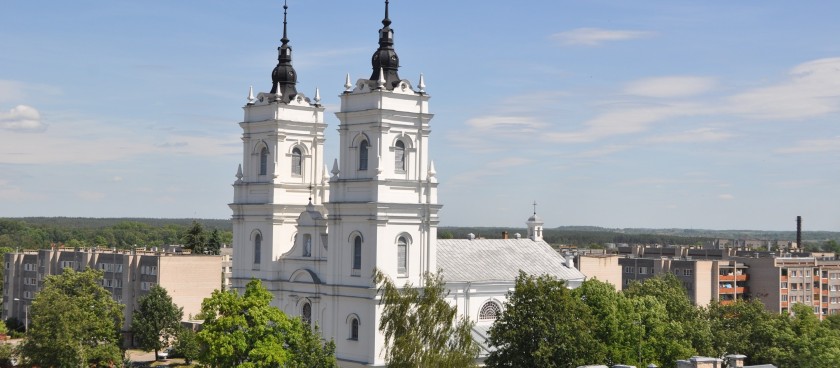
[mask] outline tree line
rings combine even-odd
[[[712,303],[707,307],[698,307],[691,302],[679,279],[671,275],[660,276],[633,284],[623,291],[617,291],[613,285],[592,278],[575,289],[569,289],[564,281],[548,276],[538,276],[521,273],[508,297],[503,312],[489,329],[487,367],[521,367],[574,368],[579,366],[600,364],[609,366],[623,364],[645,367],[652,363],[660,367],[676,367],[676,361],[694,356],[724,357],[734,354],[747,355],[747,364],[774,364],[780,367],[834,368],[840,364],[840,315],[834,315],[820,321],[811,308],[802,304],[793,305],[791,313],[778,314],[766,311],[760,301],[750,300],[727,304]],[[388,344],[386,358],[390,367],[473,367],[478,348],[469,335],[474,322],[455,316],[455,307],[442,302],[447,294],[438,275],[427,275],[424,286],[420,291],[408,284],[403,289],[395,289],[391,281],[378,278],[384,306],[380,327]]]
[[[232,237],[229,220],[172,220],[150,219],[135,220],[119,219],[50,218],[25,218],[23,219],[0,219],[0,246],[15,249],[41,249],[49,247],[53,244],[62,244],[68,247],[100,247],[124,249],[134,247],[157,247],[173,244],[186,244],[190,231],[200,224],[205,241],[215,237],[223,244],[230,244]]]
[[[288,317],[279,309],[270,305],[272,294],[264,288],[258,280],[252,280],[241,295],[233,291],[216,291],[202,302],[201,312],[197,318],[205,320],[199,332],[181,326],[183,309],[175,305],[165,289],[157,285],[138,300],[138,307],[132,314],[131,330],[140,348],[154,351],[156,356],[163,349],[174,349],[173,353],[185,358],[187,364],[196,359],[209,367],[220,368],[239,367],[243,368],[304,367],[320,368],[336,367],[333,341],[321,341],[317,326],[310,326],[299,318]],[[46,276],[43,289],[36,295],[29,310],[31,322],[22,342],[15,350],[6,344],[0,345],[0,365],[15,355],[24,366],[55,367],[123,367],[129,365],[122,345],[123,305],[112,299],[109,292],[101,286],[102,271],[89,268],[79,272],[68,268],[58,275]]]

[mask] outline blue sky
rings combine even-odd
[[[523,226],[535,200],[547,226],[578,225],[625,227],[793,230],[797,214],[803,216],[805,230],[840,230],[840,29],[838,1],[816,1],[802,4],[780,1],[495,1],[394,0],[390,6],[401,77],[415,81],[424,72],[433,112],[431,154],[438,172],[443,226]],[[267,92],[282,28],[282,2],[198,1],[8,1],[0,3],[0,216],[179,217],[227,218],[241,148],[239,123],[249,86]],[[354,79],[370,75],[370,56],[376,48],[383,8],[381,1],[290,1],[289,31],[300,90],[311,97],[318,86],[327,110],[327,162],[337,156],[336,111],[346,72]]]

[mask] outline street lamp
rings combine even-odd
[[[28,313],[29,305],[27,304],[24,305],[25,313],[25,322],[24,320],[25,326],[25,332],[29,333],[28,332]],[[22,300],[18,298],[14,298],[13,300],[17,302],[19,302]]]

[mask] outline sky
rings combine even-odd
[[[626,0],[510,1],[393,0],[390,13],[402,78],[415,82],[423,72],[433,114],[430,152],[438,173],[441,226],[523,226],[535,202],[546,227],[573,225],[662,228],[795,230],[795,216],[802,215],[804,230],[840,231],[840,22],[840,2]],[[0,217],[49,216],[197,218],[229,218],[236,170],[242,158],[239,122],[250,85],[256,93],[269,90],[282,30],[282,1],[6,1],[0,2]],[[327,118],[326,162],[331,163],[338,153],[337,111],[346,73],[354,79],[368,77],[385,4],[372,0],[289,0],[289,34],[300,91],[312,97],[319,87]]]

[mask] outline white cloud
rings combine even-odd
[[[77,194],[75,195],[81,199],[88,201],[100,201],[106,197],[105,193],[93,191],[82,191],[75,193]]]
[[[20,103],[27,99],[31,94],[58,95],[62,93],[58,88],[46,85],[34,84],[30,84],[17,81],[7,80],[0,80],[0,103]]]
[[[717,81],[713,78],[686,76],[671,76],[665,77],[649,78],[633,82],[627,85],[625,89],[625,93],[638,96],[660,98],[683,97],[691,96],[703,93],[708,91],[715,87]]]
[[[486,166],[497,168],[504,168],[520,166],[533,162],[533,160],[519,157],[508,157],[503,159],[491,162]]]
[[[584,158],[589,158],[606,156],[615,153],[623,151],[631,147],[630,145],[606,145],[608,146],[601,147],[594,149],[578,153],[573,157]]]
[[[542,135],[542,138],[548,141],[574,143],[589,142],[610,136],[637,133],[647,130],[651,124],[667,119],[684,116],[689,116],[702,113],[706,110],[701,105],[686,103],[677,103],[669,105],[659,106],[623,107],[606,112],[584,123],[586,129],[574,132],[548,132]]]
[[[156,131],[151,132],[126,128],[130,126],[142,126],[142,124],[109,121],[109,123],[72,116],[53,116],[49,131],[39,134],[37,144],[33,144],[32,139],[24,132],[15,129],[0,135],[0,163],[21,164],[83,164],[123,160],[128,157],[155,154],[168,154],[202,156],[215,156],[236,154],[241,148],[236,135],[222,137],[192,136],[184,134],[166,134]]]
[[[123,177],[119,176],[115,176],[111,178],[111,181],[116,182],[121,182],[123,181]]]
[[[735,95],[729,98],[731,111],[748,117],[760,119],[803,119],[822,115],[840,110],[840,58],[827,58],[810,61],[794,67],[789,74],[789,80],[777,85],[756,89]]]
[[[775,151],[781,153],[799,154],[800,153],[813,153],[836,152],[840,152],[840,136],[831,138],[821,139],[803,140],[790,147],[781,148]]]
[[[563,45],[575,45],[596,46],[606,42],[628,40],[642,38],[652,36],[652,32],[645,31],[623,30],[613,30],[597,28],[578,28],[573,30],[552,34],[551,38],[558,41]]]
[[[645,141],[649,143],[682,143],[705,142],[712,142],[725,140],[733,137],[733,134],[715,129],[711,128],[700,128],[679,133],[654,136],[646,139]]]
[[[0,179],[0,200],[17,201],[39,200],[46,199],[43,195],[27,192],[23,190],[20,186],[14,185],[7,180]]]
[[[36,132],[45,130],[46,126],[42,123],[39,111],[32,107],[24,105],[18,105],[7,112],[0,112],[0,129],[23,132]]]
[[[720,199],[725,200],[731,200],[735,198],[732,194],[721,194],[717,197]]]
[[[512,134],[533,133],[545,128],[548,124],[532,116],[513,116],[501,115],[499,116],[481,116],[467,120],[466,125],[479,130],[494,130],[504,132],[507,134]]]

